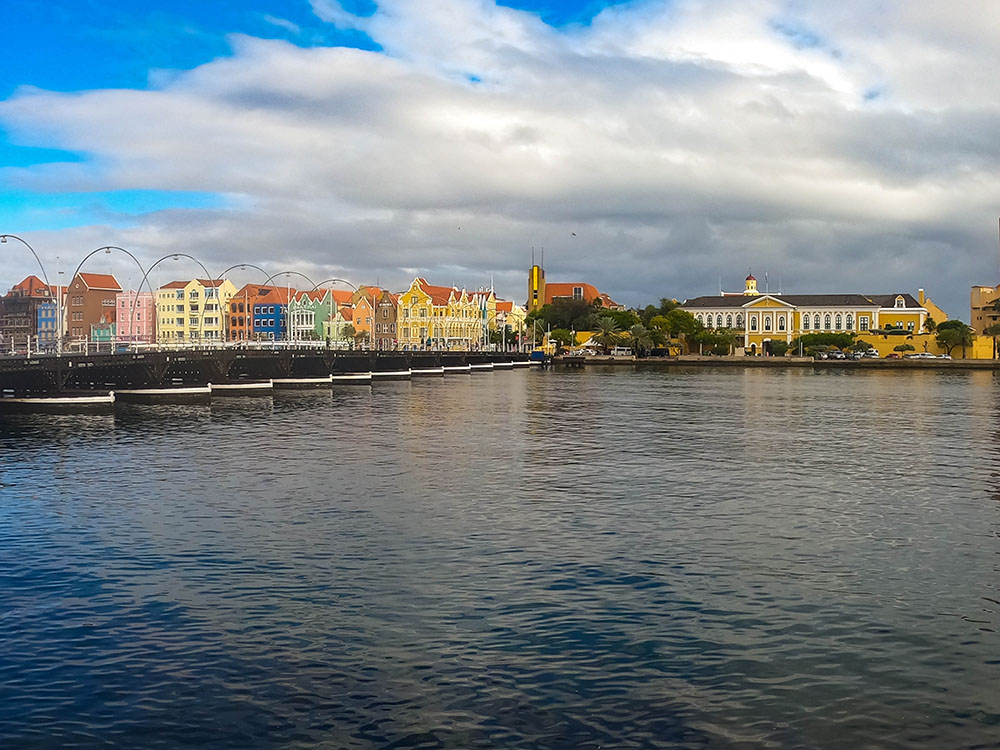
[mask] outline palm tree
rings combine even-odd
[[[932,318],[928,316],[925,320],[924,326],[925,330],[929,333],[933,333],[937,330],[937,325],[936,321]]]
[[[641,324],[636,324],[629,329],[630,343],[633,350],[634,354],[638,355],[642,352],[644,352],[651,348],[653,344],[652,332]]]
[[[601,346],[605,355],[608,353],[609,347],[613,346],[620,342],[622,333],[614,319],[606,316],[597,319],[597,325],[596,330],[592,337],[593,341]]]
[[[982,334],[993,338],[993,358],[996,359],[998,351],[997,341],[997,337],[1000,336],[1000,323],[995,323],[984,328]]]

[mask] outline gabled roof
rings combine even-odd
[[[503,312],[507,313],[512,312],[513,308],[513,301],[497,300],[496,305],[496,310],[499,312]]]
[[[600,297],[601,293],[593,285],[582,282],[566,283],[558,282],[547,282],[545,285],[545,298],[544,303],[549,304],[556,298],[572,298],[574,295],[574,288],[579,288],[582,290],[583,300],[587,302],[591,302]]]
[[[13,286],[7,296],[11,296],[41,298],[47,298],[53,296],[53,290],[40,279],[36,276],[30,275],[19,283]]]
[[[340,290],[336,289],[334,290],[330,290],[334,300],[338,306],[353,304],[352,303],[354,292],[350,290]]]
[[[184,281],[171,281],[161,286],[160,289],[185,289],[190,282]]]
[[[105,290],[122,291],[122,288],[113,274],[78,273],[78,276],[88,289],[97,290]]]

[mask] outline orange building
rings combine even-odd
[[[579,300],[589,303],[596,303],[607,309],[622,310],[624,306],[614,301],[607,294],[601,293],[594,285],[584,282],[546,282],[544,269],[538,265],[533,265],[529,273],[527,309],[530,312],[558,299],[570,299]]]

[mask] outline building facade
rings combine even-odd
[[[156,339],[155,333],[156,313],[156,298],[152,292],[137,292],[129,290],[116,294],[116,341],[121,342],[144,343],[155,343]]]
[[[531,312],[558,299],[569,299],[581,301],[608,309],[622,310],[626,308],[612,299],[606,294],[602,293],[591,284],[584,282],[547,282],[544,269],[539,265],[533,265],[529,272],[527,312]]]
[[[103,333],[104,327],[116,321],[116,297],[123,289],[112,274],[96,274],[79,272],[70,282],[65,299],[66,319],[66,333],[71,340],[82,341],[89,340],[93,326],[98,326]]]
[[[921,289],[919,300],[907,293],[871,295],[861,294],[822,294],[790,295],[758,292],[756,279],[750,274],[743,294],[727,294],[699,297],[685,301],[680,308],[690,313],[708,329],[730,329],[742,334],[742,346],[751,353],[770,354],[770,342],[778,340],[788,344],[796,337],[812,333],[851,333],[864,334],[899,333],[918,334],[924,332],[930,312],[920,301],[925,298]]]
[[[156,340],[161,343],[204,342],[219,342],[225,339],[226,325],[225,318],[230,300],[237,290],[229,280],[205,279],[193,279],[189,281],[174,281],[160,287],[156,293]]]
[[[55,311],[56,303],[52,289],[36,276],[32,275],[11,288],[7,294],[0,298],[0,344],[4,350],[14,347],[35,349],[45,348],[47,344],[54,344],[57,333],[56,315]]]

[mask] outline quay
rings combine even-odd
[[[558,355],[551,359],[553,365],[568,368],[579,368],[599,366],[621,367],[626,366],[645,368],[679,366],[766,368],[796,368],[807,367],[828,370],[856,369],[933,370],[1000,370],[1000,360],[980,359],[884,359],[867,358],[856,360],[821,360],[810,357],[715,356],[699,355],[684,355],[668,357],[593,356]]]

